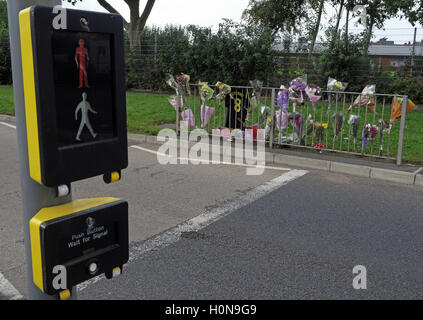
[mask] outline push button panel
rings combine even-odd
[[[44,209],[31,220],[31,242],[33,250],[33,264],[34,282],[45,292],[49,294],[56,294],[64,288],[54,288],[57,266],[61,267],[66,273],[66,289],[70,289],[74,286],[91,278],[105,273],[108,278],[112,277],[116,268],[122,269],[123,264],[127,262],[129,257],[128,248],[128,206],[127,202],[111,198],[98,199],[77,200],[65,205]]]

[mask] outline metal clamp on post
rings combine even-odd
[[[109,184],[117,182],[121,180],[121,173],[120,171],[118,172],[114,172],[103,175],[103,181],[107,184]]]
[[[71,188],[70,184],[63,184],[65,185],[61,185],[56,188],[56,195],[54,195],[58,198],[68,196],[70,194]]]
[[[69,300],[71,296],[71,293],[69,289],[65,289],[67,290],[64,290],[60,292],[59,293],[59,299],[63,301],[64,300]]]

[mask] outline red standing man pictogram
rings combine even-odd
[[[89,88],[88,82],[87,69],[90,61],[88,51],[86,47],[85,49],[85,42],[82,38],[79,41],[79,47],[77,47],[75,55],[75,61],[80,72],[79,75],[79,88],[83,88],[84,84],[86,88]]]

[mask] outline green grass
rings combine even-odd
[[[176,122],[175,111],[168,101],[169,95],[140,93],[131,93],[127,92],[127,120],[129,132],[151,135],[156,135],[161,129],[160,124],[171,124]],[[407,116],[403,156],[404,161],[416,164],[423,164],[423,110],[415,110]],[[296,110],[304,114],[311,114],[316,121],[328,123],[327,134],[324,138],[324,144],[332,148],[333,125],[331,120],[328,121],[327,105],[323,103],[318,104],[315,115],[311,103],[307,102],[303,107],[299,106]],[[397,151],[400,120],[397,120],[390,135],[384,134],[384,151],[383,156],[396,157]],[[13,96],[12,87],[0,87],[0,113],[14,115]],[[209,106],[214,107],[216,111],[206,128],[210,132],[212,128],[216,128],[225,126],[226,108],[215,101],[210,101]],[[390,116],[390,101],[386,103],[383,117],[381,101],[378,101],[377,114],[367,113],[367,122],[375,124],[382,118],[389,122]],[[196,123],[200,128],[200,110],[201,104],[197,95],[186,100],[186,105],[194,111]],[[361,131],[366,117],[365,109],[361,108],[359,114],[357,108],[352,113],[362,117],[358,136],[357,149],[361,150]],[[338,139],[335,150],[353,151],[352,138],[348,147],[348,140]],[[378,155],[379,151],[379,135],[372,146],[370,142],[366,149],[366,154]],[[258,122],[258,109],[250,117],[249,124],[254,124]],[[345,122],[342,137],[348,137],[350,126]],[[282,134],[287,136],[294,131],[290,125]],[[311,145],[313,137],[307,136],[307,145]],[[261,99],[266,105],[270,105],[270,100],[266,98]],[[336,106],[332,105],[330,115],[336,111]],[[342,103],[338,107],[338,111],[342,112]],[[388,154],[388,142],[390,142],[390,146]],[[279,136],[276,129],[275,137]]]
[[[14,109],[13,88],[8,86],[1,86],[0,89],[0,114],[14,115]]]

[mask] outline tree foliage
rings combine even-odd
[[[130,50],[136,52],[134,51],[140,50],[140,35],[145,26],[149,16],[155,4],[155,0],[147,0],[144,10],[140,14],[140,0],[123,0],[129,8],[130,12],[130,21],[124,20],[124,26],[128,34],[128,39],[130,43]],[[108,0],[97,0],[98,4],[111,13],[120,14],[118,10],[109,3]],[[65,0],[68,2],[74,4],[81,0]]]
[[[235,85],[248,85],[249,80],[256,78],[265,79],[274,72],[276,53],[272,46],[274,42],[274,37],[270,31],[257,26],[255,27],[236,23],[226,19],[219,27],[218,31],[214,33],[208,28],[204,28],[192,25],[185,27],[168,26],[164,29],[156,30],[147,27],[142,34],[143,50],[138,60],[131,55],[128,56],[128,62],[134,65],[128,69],[128,86],[155,89],[168,89],[164,81],[166,73],[175,74],[185,73],[191,75],[192,82],[205,81],[211,83],[220,81]],[[155,45],[155,35],[157,31],[157,53],[154,53]],[[143,74],[136,72],[135,68],[141,69]]]
[[[338,39],[334,41],[333,46],[329,46],[323,51],[318,59],[317,73],[320,77],[319,82],[324,87],[329,77],[333,77],[341,81],[345,81],[349,83],[349,91],[361,92],[362,88],[366,85],[368,79],[370,78],[372,67],[371,59],[367,56],[362,54],[365,44],[362,37],[350,35],[348,45],[347,47],[345,41]]]
[[[0,0],[0,45],[1,43],[0,50],[0,84],[11,84],[12,82],[11,60],[10,51],[9,31],[8,27],[7,6],[6,1]]]
[[[298,0],[294,1],[290,0],[250,0],[248,7],[243,13],[243,17],[251,24],[257,25],[258,24],[276,32],[283,31],[288,31],[290,32],[298,30],[302,21],[307,20],[307,0]]]

